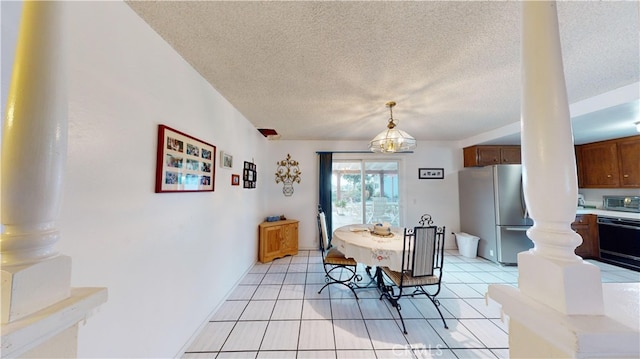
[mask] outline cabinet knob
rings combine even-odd
[[[628,174],[624,174],[623,176],[624,178],[628,178],[630,176]]]
[[[606,178],[610,178],[613,176],[610,174],[606,176],[608,177]]]

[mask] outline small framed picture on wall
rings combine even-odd
[[[240,181],[240,176],[237,174],[232,174],[231,177],[231,185],[234,186],[238,186]]]
[[[444,177],[444,169],[442,168],[419,168],[419,179],[443,179]]]
[[[233,156],[223,151],[221,151],[220,154],[220,163],[221,167],[231,169],[233,166]]]
[[[243,183],[244,183],[243,187],[251,189],[256,188],[257,176],[256,165],[253,163],[245,161],[244,164],[243,169],[244,167],[243,174]]]

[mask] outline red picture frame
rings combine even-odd
[[[239,174],[232,174],[231,177],[231,185],[234,186],[239,186],[240,178]]]
[[[164,125],[158,125],[158,138],[155,193],[172,192],[195,192],[214,191],[215,173],[216,146],[203,141],[187,134]]]

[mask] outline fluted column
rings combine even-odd
[[[566,314],[601,314],[603,310],[600,273],[597,267],[584,262],[573,252],[581,242],[581,237],[570,228],[575,218],[578,194],[576,165],[569,110],[565,84],[556,7],[556,3],[547,1],[527,1],[522,3],[522,140],[523,178],[525,201],[535,225],[526,233],[535,244],[534,249],[519,254],[519,286],[523,293]]]
[[[15,62],[8,97],[2,144],[2,197],[1,201],[3,232],[0,240],[3,266],[33,263],[56,254],[54,247],[59,238],[56,222],[59,212],[64,166],[67,150],[67,93],[66,88],[67,74],[63,31],[63,7],[57,2],[24,2]]]

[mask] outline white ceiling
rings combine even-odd
[[[520,2],[453,2],[445,1],[405,2],[361,2],[195,1],[128,2],[133,9],[257,128],[275,128],[284,140],[368,140],[384,129],[390,114],[384,103],[395,100],[394,118],[399,120],[399,127],[420,140],[472,140],[486,133],[496,133],[495,137],[476,141],[487,143],[520,143],[518,134],[501,133],[500,129],[517,123],[520,118]],[[638,86],[640,67],[639,7],[637,1],[619,2],[558,2],[558,11],[565,75],[569,102],[591,110],[573,119],[575,143],[580,143],[635,134],[632,123],[639,120]],[[602,99],[605,94],[625,86],[632,89],[631,99],[601,101],[590,105],[591,99]]]

